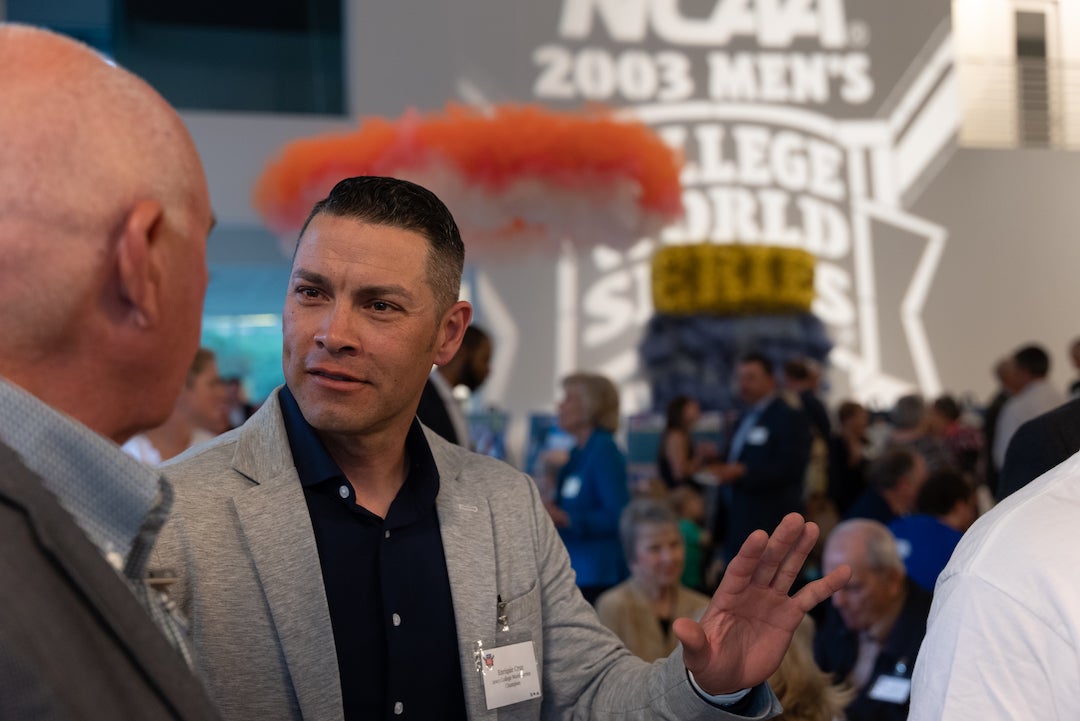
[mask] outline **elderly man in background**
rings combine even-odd
[[[122,452],[116,444],[168,417],[198,343],[202,300],[207,285],[206,241],[212,222],[205,177],[194,146],[178,115],[148,85],[75,42],[43,30],[0,24],[0,325],[0,620],[0,719],[216,719],[216,714],[189,668],[190,657],[180,626],[163,600],[144,583],[145,563],[171,507],[172,489],[160,475]]]
[[[908,579],[894,537],[884,525],[870,519],[853,519],[838,524],[826,541],[823,557],[823,568],[827,573],[843,565],[849,565],[853,574],[847,586],[833,595],[833,611],[815,638],[815,658],[822,669],[833,674],[838,682],[848,682],[858,694],[845,711],[849,721],[901,721],[907,717],[912,671],[925,630],[932,597]]]

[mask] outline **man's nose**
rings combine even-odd
[[[331,352],[338,352],[357,349],[360,345],[354,329],[350,310],[343,307],[339,304],[335,304],[327,313],[314,338],[315,342]]]

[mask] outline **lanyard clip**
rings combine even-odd
[[[506,603],[501,600],[501,595],[497,595],[497,622],[500,631],[504,632],[509,631],[508,617],[506,613]]]

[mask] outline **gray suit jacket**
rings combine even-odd
[[[0,442],[0,719],[61,720],[217,721],[218,717],[204,690],[125,583],[59,503],[12,449]]]
[[[177,491],[174,511],[158,543],[152,567],[172,569],[179,579],[169,593],[190,617],[192,639],[210,691],[227,721],[268,720],[340,721],[344,716],[332,629],[312,527],[275,393],[244,426],[185,454],[164,469]],[[576,589],[567,554],[530,478],[502,463],[457,447],[430,432],[426,434],[441,475],[437,506],[453,600],[467,708],[470,719],[610,718],[643,719],[737,719],[704,702],[689,685],[680,653],[650,666],[634,658],[600,622]],[[481,640],[485,648],[532,639],[541,668],[542,698],[488,712],[474,651]],[[768,718],[780,709],[767,685],[754,689],[753,718]],[[497,629],[496,596],[505,600],[509,634]]]

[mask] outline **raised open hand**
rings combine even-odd
[[[766,680],[779,665],[804,614],[847,583],[851,572],[847,566],[841,566],[825,577],[807,585],[792,597],[788,592],[818,537],[818,527],[793,512],[784,518],[771,536],[760,530],[752,533],[727,568],[722,581],[700,621],[682,618],[675,622],[673,629],[683,646],[684,662],[701,688],[711,694],[724,694],[755,686]]]

